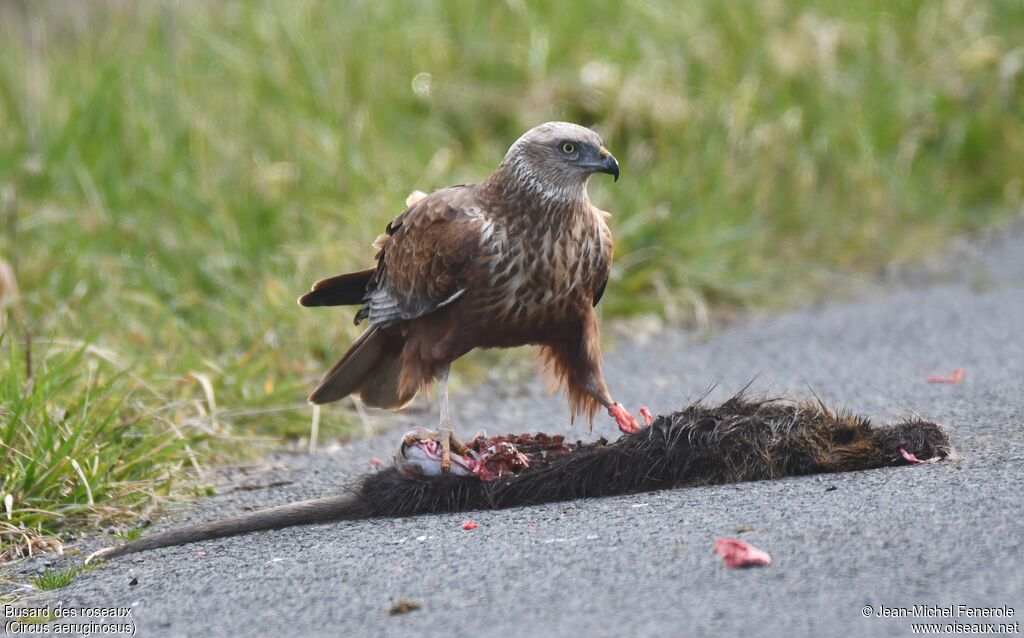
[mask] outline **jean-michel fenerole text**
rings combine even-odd
[[[1007,605],[992,607],[976,607],[965,604],[938,605],[932,604],[917,604],[907,607],[879,605],[875,612],[876,617],[903,617],[920,618],[925,617],[934,618],[938,617],[945,618],[1010,618],[1015,616],[1015,609]]]

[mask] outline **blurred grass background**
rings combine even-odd
[[[6,222],[1,255],[11,267],[0,446],[0,496],[9,495],[7,522],[45,528],[66,513],[57,504],[81,506],[92,514],[135,506],[189,466],[236,455],[239,435],[302,436],[309,430],[305,393],[356,333],[349,312],[300,311],[294,300],[314,279],[370,264],[372,240],[412,191],[483,179],[519,134],[543,120],[566,119],[598,128],[623,165],[620,183],[594,180],[593,201],[614,213],[618,263],[603,308],[606,317],[655,312],[682,322],[713,308],[774,307],[806,299],[835,284],[838,273],[867,273],[937,251],[950,236],[986,228],[1021,213],[1024,202],[1024,4],[1021,0],[674,2],[344,2],[94,2],[0,2],[0,201]],[[347,405],[325,413],[326,435],[344,434]],[[25,327],[35,336],[34,365],[26,365]]]

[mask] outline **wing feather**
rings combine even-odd
[[[377,268],[369,283],[363,305],[356,317],[356,324],[366,319],[372,325],[388,325],[420,317],[453,302],[465,292],[470,270],[479,254],[486,217],[474,203],[472,187],[462,186],[438,191],[416,202],[387,226],[386,233],[378,239],[380,249]]]

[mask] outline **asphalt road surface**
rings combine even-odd
[[[1024,611],[1024,524],[1024,234],[1014,233],[975,247],[925,275],[874,286],[856,299],[746,321],[706,339],[673,330],[618,343],[607,353],[606,371],[614,395],[632,409],[646,403],[655,413],[679,407],[715,386],[710,399],[721,400],[752,381],[761,393],[809,396],[883,420],[916,413],[947,425],[959,453],[955,462],[661,492],[501,511],[321,525],[257,534],[129,556],[80,577],[64,589],[29,597],[21,604],[84,608],[129,606],[140,636],[533,636],[908,636],[915,622],[1020,622]],[[387,457],[411,419],[430,425],[434,417],[424,413],[405,416],[379,435],[330,453],[284,458],[271,473],[240,474],[239,482],[260,485],[287,478],[291,483],[271,489],[228,491],[158,527],[331,493],[368,469],[371,456]],[[493,381],[452,397],[454,414],[462,434],[540,429],[588,438],[585,426],[568,427],[565,404],[533,380],[514,390]],[[730,570],[711,552],[716,537],[739,537],[771,553],[774,563],[761,569]],[[879,609],[915,606],[1012,607],[1011,618],[877,617]],[[961,384],[927,384],[928,374],[948,374],[960,366],[966,371]],[[390,606],[404,598],[422,606],[404,615],[389,615]],[[616,434],[610,418],[599,417],[593,436]],[[468,532],[460,527],[470,517],[480,526]]]

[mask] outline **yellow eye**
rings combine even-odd
[[[561,149],[565,154],[570,154],[576,151],[576,147],[573,143],[569,142],[563,142],[561,145]]]

